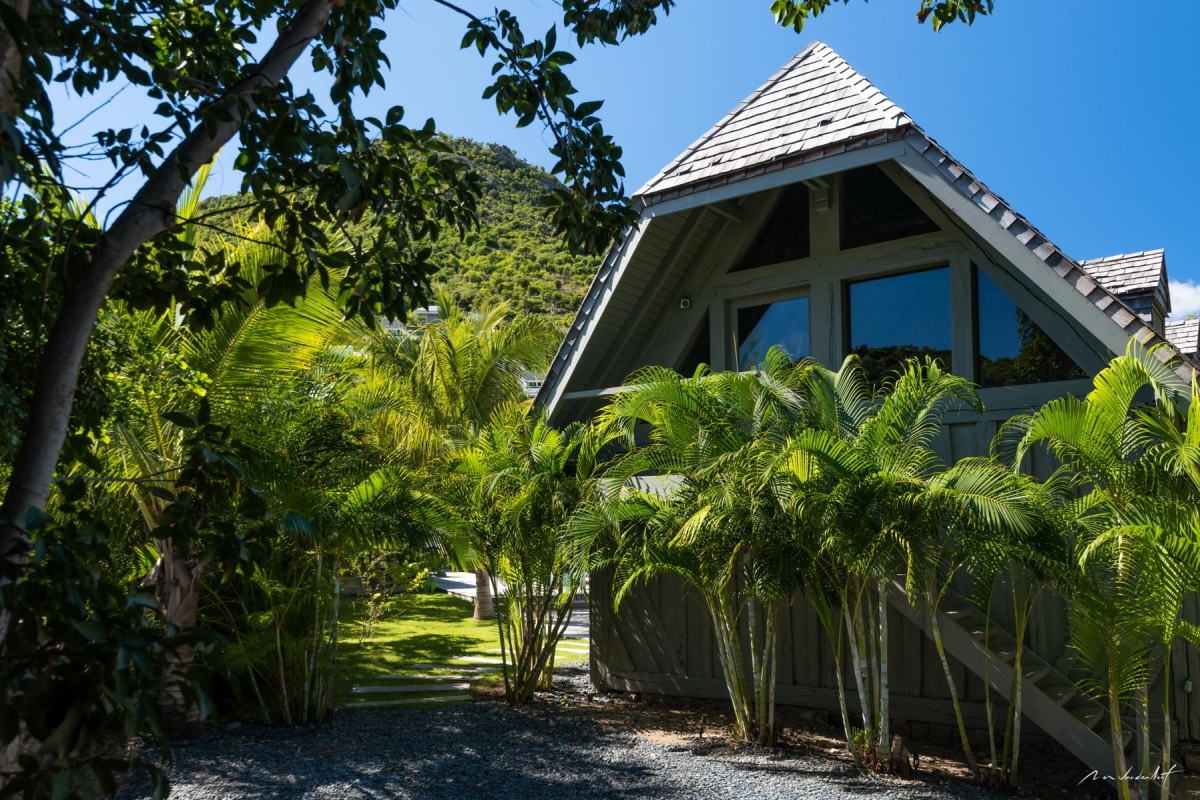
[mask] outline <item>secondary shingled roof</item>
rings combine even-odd
[[[1166,322],[1166,338],[1181,352],[1187,355],[1194,355],[1200,352],[1200,319],[1195,318]]]
[[[1165,253],[1163,249],[1154,250],[1079,261],[1079,265],[1111,291],[1120,295],[1138,292],[1152,291],[1162,288],[1165,292],[1166,278]]]

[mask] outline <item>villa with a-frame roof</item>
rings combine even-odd
[[[881,376],[909,355],[931,355],[978,385],[988,412],[947,416],[939,445],[944,462],[986,453],[1000,423],[1058,396],[1086,394],[1091,377],[1132,340],[1180,355],[1179,370],[1190,378],[1200,347],[1200,322],[1166,322],[1172,307],[1162,249],[1078,261],[1064,252],[960,163],[897,106],[823,43],[806,48],[653,178],[634,196],[640,215],[604,260],[535,400],[556,424],[589,418],[635,369],[657,363],[690,374],[700,362],[719,370],[751,367],[772,344],[836,367],[848,353],[859,353],[870,375]],[[639,588],[614,615],[607,581],[593,580],[592,674],[598,688],[718,699],[726,695],[708,621],[700,605],[673,579],[661,579]],[[1103,708],[1074,690],[1063,605],[1045,597],[1032,625],[1023,703],[1029,719],[1093,769],[1112,770]],[[925,631],[928,620],[893,595],[891,712],[919,738],[948,731],[955,724],[938,660]],[[834,663],[813,611],[798,601],[781,624],[778,700],[783,704],[836,709]],[[992,669],[994,691],[1007,695],[1011,675],[1003,636],[983,642],[952,612],[941,623],[968,724],[985,727],[983,665]],[[1200,663],[1180,653],[1171,700],[1179,739],[1200,739]],[[1045,474],[1051,467],[1035,452],[1033,470]]]

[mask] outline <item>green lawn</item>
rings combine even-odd
[[[353,686],[391,684],[378,678],[382,674],[456,674],[453,670],[414,669],[411,665],[422,663],[453,664],[465,655],[499,659],[499,639],[495,621],[474,621],[472,603],[442,593],[417,595],[404,599],[400,613],[394,613],[380,622],[373,638],[358,644],[358,628],[354,619],[361,609],[352,598],[345,600],[340,614],[344,622],[340,632],[342,643],[339,647],[336,705],[341,706],[359,701],[388,699],[391,695],[350,695]],[[569,652],[561,647],[556,655],[556,664],[584,663],[587,656]],[[499,666],[495,675],[482,674],[472,681],[477,689],[500,684]]]

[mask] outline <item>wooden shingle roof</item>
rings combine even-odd
[[[1175,321],[1167,321],[1166,326],[1166,337],[1182,354],[1195,356],[1200,350],[1200,319],[1193,318]]]
[[[825,44],[816,41],[802,51],[638,191],[634,196],[648,199],[687,186],[711,183],[712,179],[735,180],[738,174],[753,174],[753,169],[846,142],[898,130],[912,122],[907,115]]]
[[[1160,292],[1163,305],[1169,311],[1170,307],[1164,249],[1153,250],[1080,261],[1079,265],[1110,291],[1118,295],[1123,295]]]

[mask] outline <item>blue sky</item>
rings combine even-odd
[[[1176,315],[1200,312],[1200,191],[1200,150],[1195,141],[1200,125],[1200,50],[1194,43],[1200,28],[1200,3],[1189,0],[1130,3],[1126,0],[996,0],[997,13],[970,28],[953,26],[938,35],[912,18],[918,0],[853,0],[810,22],[801,36],[773,25],[768,0],[680,0],[679,7],[650,34],[617,47],[587,49],[570,73],[583,99],[605,99],[601,118],[624,148],[629,192],[637,188],[814,38],[824,41],[876,85],[969,168],[1073,257],[1082,259],[1165,246]],[[519,131],[479,95],[488,81],[490,62],[457,47],[464,27],[459,17],[428,0],[407,0],[386,22],[392,68],[386,92],[373,92],[363,107],[377,112],[400,103],[411,125],[432,116],[446,133],[506,144],[534,163],[549,164],[544,133],[532,127]],[[149,111],[145,99],[126,92],[78,129],[89,132],[102,125],[121,125]],[[518,14],[529,33],[545,31],[558,10],[551,0],[511,0],[505,5]],[[239,181],[227,153],[210,183],[209,193],[236,191]],[[63,97],[57,108],[61,124],[70,124],[95,104]],[[294,76],[301,85],[321,86],[308,79],[303,62]],[[474,2],[475,11],[487,12],[491,4]]]

